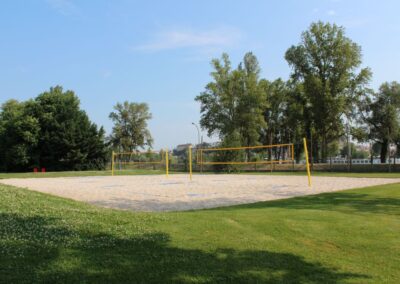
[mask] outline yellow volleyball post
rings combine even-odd
[[[190,180],[192,180],[192,146],[189,146],[189,168]]]
[[[112,176],[114,176],[114,151],[112,151],[112,155],[111,166]]]
[[[311,188],[312,183],[311,185],[311,176],[310,172],[309,161],[307,145],[306,138],[303,138],[304,147],[306,163],[306,166],[308,178],[308,184]]]
[[[169,162],[168,151],[168,147],[166,150],[166,156],[165,154],[166,162],[166,177],[170,176],[169,175]]]

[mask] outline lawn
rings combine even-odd
[[[186,212],[154,213],[137,213],[99,208],[86,204],[0,184],[0,282],[7,283],[66,283],[166,283],[170,282],[209,283],[400,283],[400,183],[312,196],[223,208]]]
[[[29,172],[21,173],[0,173],[0,179],[9,178],[37,178],[58,177],[70,177],[83,176],[81,177],[90,176],[111,176],[111,170],[100,170],[98,171],[66,171],[38,173]],[[115,171],[115,175],[138,175],[143,174],[141,175],[156,174],[165,174],[165,171],[157,170],[147,170],[137,169],[133,171]]]
[[[34,178],[57,177],[92,176],[107,176],[111,175],[111,170],[104,170],[102,171],[65,171],[57,172],[35,173],[31,172],[23,173],[0,173],[0,179],[9,178]],[[400,178],[400,172],[396,172],[388,173],[384,172],[366,173],[333,172],[332,172],[313,172],[312,175],[315,176],[323,176],[346,177],[374,178]],[[137,170],[115,171],[115,175],[134,175],[165,174],[165,170],[155,170],[135,169]],[[303,171],[287,172],[242,172],[239,174],[274,175],[297,175],[304,176],[307,174]],[[205,172],[201,174],[214,174],[216,173],[210,172]],[[180,173],[184,172],[176,172],[170,171],[170,174]],[[197,175],[201,173],[195,172],[194,175]]]

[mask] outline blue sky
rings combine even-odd
[[[290,46],[299,42],[301,32],[307,29],[311,22],[319,20],[333,22],[344,26],[349,37],[362,46],[363,56],[363,66],[369,66],[374,73],[371,85],[375,89],[384,81],[400,80],[400,1],[335,0],[315,1],[236,1],[182,0],[173,1],[35,0],[2,0],[0,12],[0,103],[12,98],[25,101],[58,84],[75,91],[93,122],[104,126],[109,133],[112,125],[108,117],[114,104],[125,100],[148,103],[153,116],[149,126],[155,141],[155,148],[171,147],[181,143],[196,142],[197,132],[191,122],[199,122],[199,105],[193,101],[210,79],[210,60],[228,51],[235,66],[247,51],[253,51],[259,59],[263,77],[272,80],[280,77],[288,79],[290,71],[283,54]]]

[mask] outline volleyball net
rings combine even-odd
[[[112,176],[119,172],[128,172],[133,170],[141,172],[139,170],[147,171],[152,170],[157,171],[164,172],[168,175],[168,151],[164,150],[155,151],[151,150],[146,151],[120,152],[113,152],[111,162]]]
[[[246,165],[269,164],[275,164],[294,163],[294,144],[289,143],[287,144],[265,145],[242,147],[209,148],[198,149],[196,156],[196,162],[200,165]]]
[[[156,151],[113,152],[111,161],[112,175],[119,174],[129,174],[129,171],[139,173],[143,170],[146,173],[151,170],[158,174],[165,174],[168,176],[170,167],[173,172],[188,172],[192,180],[192,171],[224,171],[226,170],[230,172],[257,170],[257,171],[272,170],[278,165],[282,165],[287,171],[288,167],[284,164],[292,164],[293,171],[295,164],[295,146],[292,142],[286,144],[264,145],[241,147],[196,148],[194,148],[190,145],[178,153],[169,152],[168,149]],[[304,149],[308,179],[311,187],[311,179],[306,141],[304,138]]]

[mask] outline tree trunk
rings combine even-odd
[[[373,149],[373,145],[371,142],[370,147],[370,161],[372,167],[373,165],[374,154]]]
[[[295,153],[296,159],[296,163],[299,163],[300,161],[302,151],[301,147],[299,147],[297,143],[296,143],[294,147],[295,147]]]
[[[381,146],[381,150],[380,157],[381,163],[386,163],[386,161],[388,150],[388,140],[386,139],[384,139]]]
[[[269,150],[269,154],[270,158],[269,156],[270,164],[270,170],[272,173],[273,169],[272,164],[273,164],[272,157],[272,147],[270,147]],[[273,139],[272,136],[272,132],[270,132],[269,137],[269,143],[271,146],[273,141],[271,140]]]
[[[319,163],[320,161],[320,149],[319,144],[317,139],[315,139],[315,141],[313,145],[313,157],[311,157],[311,158],[313,162],[314,164],[314,162]]]
[[[323,133],[321,147],[321,161],[322,163],[326,163],[327,161],[327,147],[328,149],[327,144],[326,133]]]

